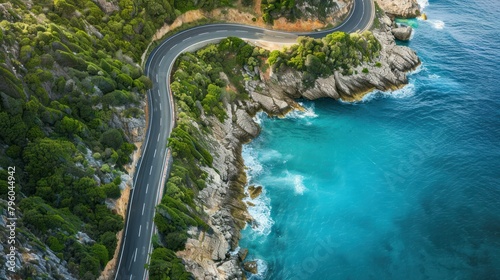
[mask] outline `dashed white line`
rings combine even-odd
[[[144,215],[145,205],[145,203],[143,203],[142,214],[143,215]]]
[[[174,49],[178,44],[174,44],[176,45],[172,46],[171,50],[172,49]]]
[[[160,116],[160,127],[162,124],[162,118]]]
[[[150,170],[149,175],[151,175],[153,166],[151,166]]]
[[[142,225],[140,225],[138,236],[139,238],[141,235]]]
[[[162,107],[161,103],[159,103],[160,111],[162,108]]]
[[[160,134],[158,134],[157,142],[159,142],[160,138]]]
[[[146,229],[147,231],[149,228],[149,222],[147,222]]]
[[[226,30],[219,30],[214,33],[225,32],[229,32]]]
[[[136,247],[134,258],[134,262],[136,262],[137,253],[137,249]]]
[[[165,57],[164,55],[160,61],[160,64],[162,64]]]
[[[158,84],[158,74],[156,74],[156,81]]]
[[[157,149],[155,149],[154,156],[155,158],[156,155]]]
[[[146,195],[148,192],[149,184],[147,184],[146,191]]]
[[[205,32],[203,33],[198,34],[201,35],[209,34],[209,32]]]

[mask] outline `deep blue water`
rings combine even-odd
[[[390,94],[375,93],[354,105],[331,100],[302,103],[309,110],[304,113],[293,112],[284,119],[259,117],[263,130],[259,137],[244,148],[245,163],[249,168],[250,184],[264,186],[264,192],[249,209],[258,224],[243,230],[240,246],[250,250],[249,259],[258,259],[262,275],[256,279],[500,279],[500,28],[498,24],[500,1],[494,0],[450,1],[431,1],[425,9],[429,21],[414,20],[407,22],[415,27],[414,37],[407,45],[416,50],[424,64],[410,78],[409,86]]]

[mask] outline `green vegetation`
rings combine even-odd
[[[283,52],[279,51],[275,51],[271,52],[267,61],[273,68],[274,71],[279,71],[281,67],[290,67],[304,72],[303,78],[305,85],[312,85],[316,78],[328,76],[337,70],[342,71],[343,74],[352,74],[352,67],[356,67],[362,63],[371,61],[378,56],[381,48],[380,44],[375,38],[371,32],[366,31],[361,34],[356,33],[348,34],[341,32],[334,32],[321,39],[315,39],[304,37],[298,38],[298,44],[291,47]]]
[[[3,50],[0,55],[0,198],[7,199],[8,183],[7,166],[16,166],[17,195],[20,217],[18,229],[41,249],[50,248],[66,263],[69,270],[78,279],[96,279],[114,252],[117,245],[116,233],[123,228],[123,219],[106,207],[105,199],[120,197],[120,176],[135,147],[124,134],[122,125],[116,120],[143,114],[137,107],[151,83],[137,64],[156,30],[165,23],[170,23],[183,12],[196,8],[210,9],[221,6],[232,6],[236,0],[137,1],[129,0],[113,1],[106,11],[92,0],[41,0],[28,5],[21,1],[9,1],[12,6],[0,11],[0,44]],[[213,85],[205,88],[201,102],[208,108],[207,113],[222,119],[226,117],[219,103],[226,93],[221,84],[210,81]],[[191,160],[211,164],[211,156],[200,145],[194,145]],[[79,231],[85,233],[96,242],[92,244],[81,243],[76,236]],[[197,224],[204,227],[201,219],[187,219],[180,226]],[[204,185],[197,177],[200,173],[199,168],[191,176],[201,189]],[[175,136],[183,141],[190,138],[179,132]],[[176,272],[181,262],[172,262]],[[183,240],[178,236],[171,235],[168,239]],[[44,277],[34,272],[29,277]],[[20,271],[29,271],[28,265]],[[16,278],[24,279],[22,272]]]
[[[253,68],[259,66],[261,61],[265,60],[268,53],[253,47],[238,38],[231,37],[223,40],[218,45],[210,45],[193,53],[187,53],[180,56],[176,62],[176,68],[172,75],[171,88],[174,96],[178,121],[169,140],[169,145],[174,159],[170,175],[166,185],[165,193],[154,220],[160,234],[149,267],[151,279],[189,279],[179,259],[176,258],[174,252],[183,249],[188,236],[187,231],[189,227],[197,227],[205,231],[210,230],[204,221],[204,215],[200,207],[195,204],[194,199],[197,193],[204,188],[207,175],[201,168],[203,166],[212,167],[213,159],[204,140],[204,134],[209,133],[211,128],[203,119],[203,114],[221,122],[228,118],[225,109],[227,104],[239,99],[247,98],[246,94],[238,94],[233,88],[243,88],[242,79],[233,74],[240,72],[244,65]],[[229,85],[222,77],[221,73],[228,73]]]
[[[323,21],[327,18],[328,14],[330,11],[338,9],[338,4],[333,1],[311,0],[262,0],[261,7],[263,14],[263,20],[267,23],[272,23],[274,19],[281,17],[285,17],[289,20],[293,21],[300,18],[304,16],[302,11],[297,7],[305,7],[305,11]]]

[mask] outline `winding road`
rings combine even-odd
[[[291,33],[267,30],[260,28],[236,24],[212,24],[195,27],[178,33],[166,39],[157,47],[153,51],[146,62],[145,73],[153,82],[153,86],[148,92],[148,104],[149,124],[141,158],[136,168],[132,191],[128,207],[124,233],[115,278],[117,280],[148,279],[148,273],[144,266],[149,260],[152,249],[151,241],[155,228],[153,222],[156,205],[160,202],[163,192],[163,186],[168,175],[171,158],[167,149],[167,140],[173,128],[174,120],[173,102],[169,87],[171,70],[176,59],[183,52],[195,50],[209,43],[217,42],[224,38],[231,36],[238,37],[251,42],[256,40],[280,43],[295,43],[298,36],[303,35],[320,38],[334,31],[354,32],[370,28],[374,15],[374,7],[373,0],[355,0],[354,5],[345,21],[340,25],[332,29],[311,33]]]

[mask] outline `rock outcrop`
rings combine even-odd
[[[184,250],[176,254],[183,259],[187,269],[198,279],[243,279],[243,272],[240,264],[243,256],[235,252],[240,236],[240,231],[251,218],[247,213],[246,206],[242,201],[246,180],[243,161],[241,154],[242,144],[257,136],[260,132],[260,128],[251,117],[259,108],[258,103],[251,101],[240,101],[235,104],[227,104],[226,111],[228,116],[222,124],[216,117],[203,117],[202,121],[212,127],[212,133],[204,136],[204,142],[208,143],[210,152],[214,157],[213,168],[203,167],[208,176],[206,187],[197,194],[198,205],[202,205],[204,211],[208,218],[207,224],[212,228],[208,231],[202,231],[194,227],[188,232],[190,237],[187,242]]]
[[[420,15],[420,9],[419,5],[416,0],[376,0],[376,1],[380,8],[384,10],[389,16],[394,17],[408,18],[412,18],[416,17]]]
[[[4,253],[2,256],[4,262],[2,262],[3,267],[0,271],[0,279],[27,279],[31,276],[31,279],[66,279],[71,280],[76,279],[70,272],[68,268],[68,263],[60,258],[61,254],[57,254],[49,248],[41,246],[42,243],[37,239],[35,235],[28,230],[16,230],[16,244],[13,244],[16,249],[15,260],[15,272],[8,271],[5,257],[9,251],[10,246],[7,242],[9,234],[9,228],[5,227],[10,223],[7,219],[7,210],[0,211],[0,240],[6,241],[0,243],[0,251]],[[0,205],[3,209],[7,209],[7,201],[0,198]],[[21,220],[23,216],[20,210],[17,217]]]
[[[375,89],[383,91],[398,89],[408,83],[406,72],[414,69],[420,64],[420,60],[414,51],[407,47],[396,45],[392,31],[393,22],[386,15],[380,20],[382,28],[372,32],[382,46],[379,57],[373,62],[363,64],[355,68],[352,75],[344,75],[336,70],[333,75],[325,78],[318,78],[311,87],[306,86],[302,81],[303,73],[290,68],[268,75],[261,74],[259,79],[253,79],[247,82],[246,87],[255,101],[259,103],[266,112],[276,115],[281,115],[298,106],[293,99],[302,98],[312,100],[325,97],[350,101],[358,100],[367,93]]]
[[[396,39],[403,41],[406,41],[410,39],[412,32],[412,28],[409,26],[402,26],[400,27],[394,28],[392,29],[392,33]]]
[[[253,219],[247,212],[247,205],[241,200],[245,197],[244,188],[246,181],[243,161],[241,155],[242,144],[256,137],[261,130],[251,117],[260,109],[275,115],[283,115],[294,108],[300,107],[294,100],[298,98],[316,99],[324,97],[348,100],[358,100],[366,93],[375,89],[388,90],[399,88],[407,83],[406,73],[419,65],[420,61],[414,51],[405,46],[397,46],[392,32],[393,22],[388,16],[380,18],[381,26],[379,30],[374,31],[374,35],[382,46],[379,57],[373,62],[363,64],[355,68],[353,75],[344,75],[338,71],[328,77],[317,79],[312,86],[306,87],[302,81],[302,73],[289,68],[277,73],[263,73],[263,71],[245,69],[245,74],[252,78],[247,79],[245,86],[250,95],[250,99],[226,105],[227,117],[223,123],[214,117],[208,117],[202,114],[202,121],[204,125],[211,128],[211,133],[203,135],[203,142],[208,143],[209,149],[214,158],[213,167],[201,167],[208,175],[206,187],[197,194],[197,203],[207,216],[206,220],[211,229],[206,231],[194,227],[189,230],[189,237],[184,250],[176,253],[183,260],[187,270],[193,274],[196,279],[245,279],[243,269],[251,273],[257,273],[257,263],[252,261],[244,262],[248,249],[237,250],[241,229]],[[263,188],[253,187],[247,195],[255,197],[259,195]]]

